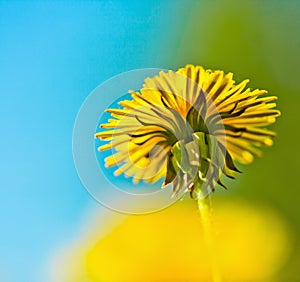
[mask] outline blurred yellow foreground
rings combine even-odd
[[[57,255],[52,271],[55,282],[83,282],[87,281],[104,282],[178,281],[211,281],[211,271],[204,241],[200,217],[195,200],[185,199],[162,211],[149,215],[127,216],[111,213],[105,217],[94,221],[92,225],[87,227],[88,232],[74,244]],[[274,211],[260,206],[252,206],[242,201],[226,201],[213,199],[213,220],[218,264],[224,281],[233,282],[259,282],[276,281],[276,275],[284,263],[288,255],[290,247],[288,234],[284,223]]]

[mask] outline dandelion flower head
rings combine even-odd
[[[265,128],[275,122],[276,117],[280,115],[274,102],[278,98],[274,96],[266,96],[267,91],[257,89],[253,90],[247,87],[249,80],[245,80],[237,84],[233,79],[233,73],[224,74],[221,70],[212,71],[199,66],[188,65],[175,71],[161,72],[156,76],[145,79],[143,87],[138,91],[130,91],[132,99],[119,102],[120,108],[106,109],[112,116],[107,123],[101,125],[102,130],[94,136],[109,142],[99,147],[99,150],[114,149],[114,153],[106,159],[106,167],[118,166],[114,175],[124,174],[133,178],[134,182],[144,181],[152,183],[164,177],[163,187],[172,184],[175,196],[180,190],[189,191],[192,197],[199,198],[200,193],[214,191],[217,184],[226,188],[222,182],[222,177],[234,178],[239,171],[235,163],[247,164],[252,162],[254,158],[262,156],[260,146],[272,146],[275,133]]]

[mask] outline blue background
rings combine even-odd
[[[162,67],[163,61],[158,54],[163,54],[162,43],[173,20],[172,13],[165,13],[169,8],[173,9],[171,1],[132,1],[128,6],[128,1],[72,2],[22,2],[0,1],[0,8],[0,126],[1,130],[0,147],[1,158],[0,167],[0,187],[1,195],[0,218],[0,274],[10,281],[39,281],[48,259],[56,249],[68,242],[74,237],[87,211],[92,208],[101,209],[83,188],[77,176],[72,159],[72,133],[74,121],[81,104],[90,92],[99,84],[114,75],[132,69],[148,67]]]

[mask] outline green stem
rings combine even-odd
[[[211,200],[209,195],[204,197],[201,194],[199,198],[198,196],[198,206],[202,221],[202,222],[204,237],[205,242],[208,254],[211,267],[212,277],[212,281],[215,282],[221,282],[222,280],[220,272],[218,266],[216,258],[216,255],[214,241],[214,237],[212,225],[211,210]]]

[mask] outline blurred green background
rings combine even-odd
[[[276,207],[286,219],[292,229],[294,241],[292,256],[278,277],[279,281],[300,281],[299,269],[300,261],[300,187],[298,179],[300,168],[299,162],[300,158],[299,140],[300,136],[299,126],[300,120],[299,112],[300,100],[299,82],[300,72],[300,58],[299,54],[300,46],[300,1],[273,1],[186,1],[184,5],[190,5],[190,9],[182,17],[178,17],[178,24],[177,29],[172,36],[172,40],[167,42],[170,52],[167,62],[175,69],[187,63],[200,64],[207,68],[224,70],[233,72],[236,82],[249,77],[251,87],[269,90],[269,94],[278,96],[278,107],[283,114],[271,128],[279,134],[273,147],[264,150],[264,158],[255,160],[250,166],[242,167],[243,175],[239,176],[237,183],[230,182],[230,191],[225,193],[236,197],[243,196],[251,201]]]

